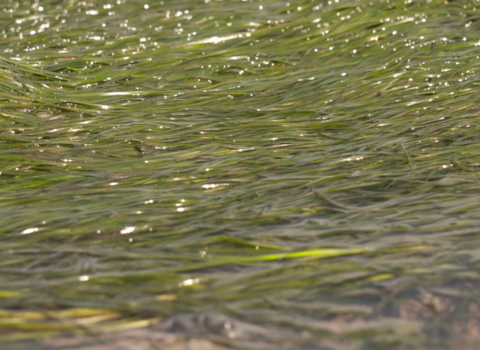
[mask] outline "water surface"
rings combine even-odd
[[[44,347],[46,337],[78,335],[76,339],[100,344],[105,333],[139,329],[144,338],[156,335],[194,338],[199,350],[207,340],[227,348],[258,349],[440,349],[477,348],[479,337],[479,242],[480,213],[479,96],[480,43],[478,1],[224,1],[44,0],[40,1],[5,1],[0,7],[0,167],[0,339],[8,348],[34,341],[29,347]],[[48,344],[48,349],[70,349],[64,342]]]

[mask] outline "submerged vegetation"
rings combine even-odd
[[[111,332],[139,329],[150,333],[208,339],[229,349],[466,349],[480,338],[479,290],[480,164],[479,140],[480,2],[436,0],[230,1],[76,0],[6,1],[0,7],[0,155],[0,341],[4,349],[46,344],[49,338],[75,335],[90,342]],[[49,344],[49,349],[70,348],[61,342]]]

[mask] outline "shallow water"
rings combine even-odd
[[[6,347],[44,346],[46,337],[96,334],[141,329],[152,334],[170,334],[208,340],[228,348],[263,349],[439,349],[476,348],[480,342],[479,267],[480,188],[479,121],[479,1],[225,1],[73,1],[41,1],[5,1],[0,7],[0,50],[0,339]],[[70,348],[59,341],[55,348]]]

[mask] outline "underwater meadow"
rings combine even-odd
[[[0,349],[97,350],[210,349],[277,350],[467,350],[480,348],[480,0],[452,0],[241,0],[1,0],[0,5]]]

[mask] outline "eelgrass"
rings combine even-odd
[[[56,335],[95,334],[156,324],[163,330],[211,338],[227,347],[291,349],[421,349],[458,348],[457,339],[474,339],[478,331],[478,272],[480,212],[479,79],[480,58],[478,1],[243,1],[49,1],[4,3],[0,18],[2,24],[0,70],[0,341],[39,339]],[[238,329],[234,335],[199,324],[198,316],[205,313],[228,316]],[[255,331],[241,331],[244,324],[257,324]]]

